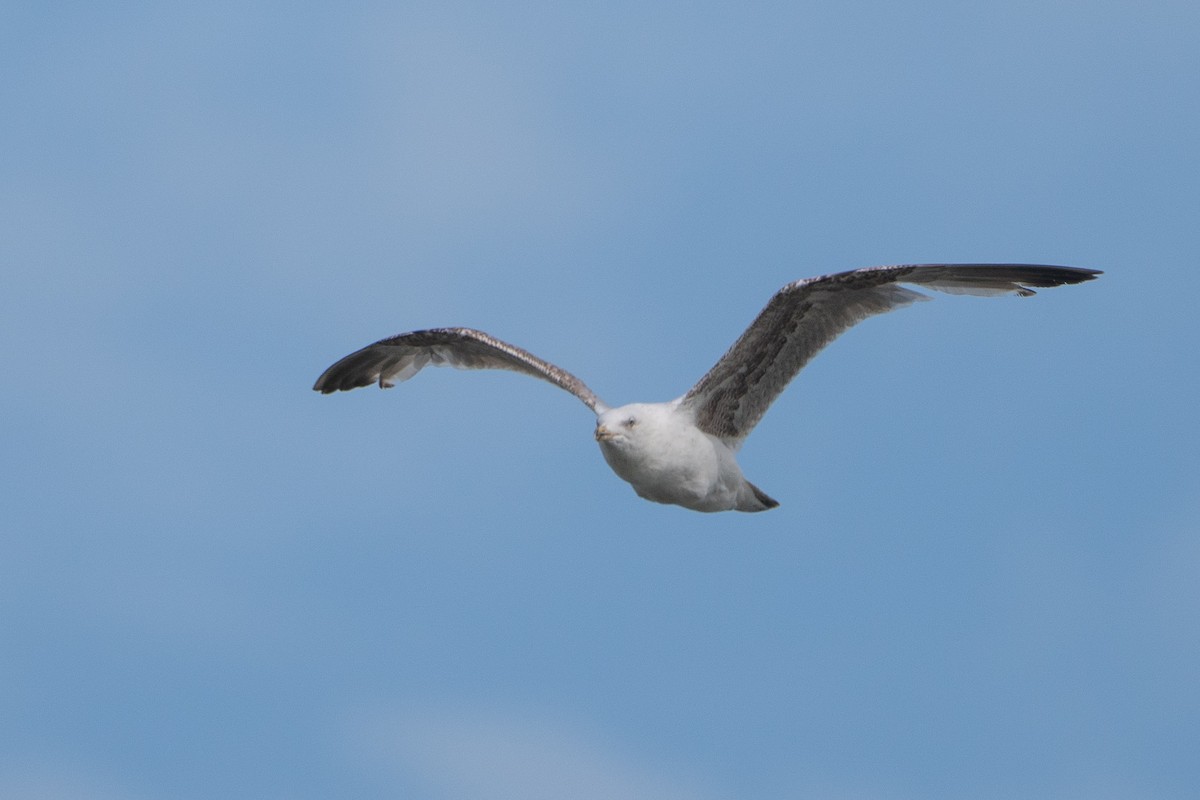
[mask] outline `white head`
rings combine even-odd
[[[608,409],[598,415],[595,436],[603,449],[622,451],[639,450],[654,446],[654,442],[665,434],[669,435],[672,428],[680,422],[675,418],[673,405],[668,403],[632,403],[616,408]]]
[[[598,415],[595,433],[596,440],[604,447],[624,448],[630,446],[644,430],[646,404],[633,403],[616,408],[608,409]]]

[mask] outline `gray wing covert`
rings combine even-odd
[[[1032,289],[1078,283],[1095,278],[1099,271],[1046,265],[984,264],[933,264],[874,267],[795,281],[779,290],[749,327],[696,385],[681,400],[682,405],[691,409],[701,430],[735,443],[746,437],[785,387],[818,352],[846,330],[866,318],[929,298],[900,284],[912,284],[950,293],[983,295],[1014,294],[1025,296],[1035,294]]]
[[[328,368],[316,381],[313,389],[324,394],[377,384],[384,389],[410,378],[427,365],[456,367],[462,369],[501,369],[517,372],[547,381],[573,394],[596,413],[608,408],[589,387],[571,373],[524,350],[481,331],[465,328],[439,328],[406,333],[378,341],[344,357]]]

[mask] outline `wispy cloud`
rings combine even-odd
[[[401,17],[389,23],[380,21],[366,40],[379,68],[370,82],[371,108],[382,162],[379,176],[386,184],[385,194],[396,193],[405,219],[416,218],[427,224],[461,224],[462,216],[503,219],[507,226],[532,216],[544,231],[548,216],[557,217],[567,208],[589,207],[606,188],[611,165],[595,163],[599,154],[582,150],[567,133],[545,65],[529,62],[529,52],[512,45],[498,45],[496,35]]]
[[[598,736],[567,723],[518,715],[435,712],[378,719],[362,727],[367,751],[388,770],[398,772],[426,787],[434,796],[467,800],[530,800],[572,798],[576,800],[699,800],[721,796],[696,775],[686,775],[686,768],[656,766]]]
[[[0,796],[8,800],[135,800],[135,795],[114,785],[109,780],[83,774],[68,767],[56,764],[53,768],[43,767],[0,771]]]

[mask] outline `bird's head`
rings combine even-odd
[[[603,445],[618,447],[626,446],[632,443],[638,435],[638,426],[643,421],[635,404],[613,409],[609,409],[598,416],[595,431],[595,439]]]
[[[664,404],[635,403],[604,411],[597,418],[595,438],[605,449],[612,448],[624,450],[634,450],[650,446],[656,431],[664,430],[669,424],[669,411]]]

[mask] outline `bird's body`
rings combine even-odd
[[[339,360],[321,375],[313,389],[325,393],[378,383],[384,389],[411,377],[427,364],[473,369],[507,369],[543,379],[575,395],[597,415],[595,436],[608,465],[644,499],[706,512],[730,510],[762,511],[779,504],[744,478],[735,456],[743,441],[786,385],[817,352],[849,327],[866,318],[928,297],[899,284],[914,284],[950,293],[1032,295],[1032,288],[1079,283],[1096,277],[1098,271],[1045,265],[981,264],[940,264],[869,268],[796,281],[780,289],[724,356],[685,395],[666,403],[635,403],[611,408],[574,375],[520,348],[470,328],[448,328],[417,331],[381,340]]]
[[[664,403],[635,403],[606,411],[598,416],[596,434],[604,458],[617,475],[632,485],[637,495],[655,502],[678,505],[694,510],[708,512],[729,510],[758,511],[778,505],[745,479],[730,447],[722,439],[698,429],[691,414],[676,401]]]

